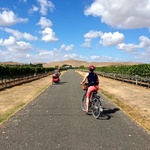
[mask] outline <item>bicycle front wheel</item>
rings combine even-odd
[[[81,105],[81,107],[83,111],[86,111],[86,94],[84,94],[82,98]]]
[[[101,113],[100,110],[100,100],[98,98],[94,98],[92,102],[92,114],[94,118],[98,119]]]

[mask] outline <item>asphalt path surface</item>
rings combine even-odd
[[[150,150],[150,136],[148,132],[143,129],[127,116],[120,110],[114,105],[103,97],[102,98],[102,103],[106,116],[103,118],[96,119],[91,115],[87,115],[82,111],[81,106],[81,99],[84,91],[82,89],[80,84],[81,80],[80,74],[75,73],[72,69],[62,75],[61,79],[61,83],[57,85],[52,85],[21,110],[12,117],[0,127],[0,150],[102,150]]]

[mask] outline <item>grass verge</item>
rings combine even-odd
[[[32,97],[32,98],[25,102],[26,103],[21,103],[6,111],[5,114],[1,115],[0,118],[0,126],[5,122],[11,117],[25,106],[28,104],[36,97],[51,85],[48,83],[46,85],[42,85],[44,86],[38,88],[38,89]]]
[[[9,119],[7,118],[9,118],[15,113],[19,110],[21,109],[19,108],[21,108],[27,103],[22,103],[9,110],[0,118],[0,125],[7,120]]]
[[[146,130],[149,132],[150,132],[150,129],[149,120],[147,120],[147,117],[140,114],[140,111],[131,106],[127,104],[122,100],[115,97],[115,95],[110,94],[107,92],[101,89],[100,88],[100,92],[108,99],[116,105],[125,113],[136,122]]]

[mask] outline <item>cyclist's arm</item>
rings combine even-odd
[[[88,73],[86,73],[83,80],[82,80],[81,84],[85,83],[88,75],[90,74]]]
[[[99,84],[99,78],[97,78],[98,82],[98,86]]]
[[[58,73],[59,77],[61,74],[60,70]]]
[[[97,74],[97,82],[99,86],[99,78]]]

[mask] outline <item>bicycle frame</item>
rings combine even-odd
[[[93,98],[97,98],[100,99],[100,96],[97,95],[98,92],[97,91],[93,91],[91,94],[90,101],[89,102],[90,104],[93,100]],[[84,94],[86,97],[87,91],[87,89]]]
[[[90,109],[94,118],[98,119],[99,117],[102,113],[100,110],[101,109],[101,105],[100,96],[97,95],[97,91],[93,91],[91,94],[89,105],[89,111]],[[86,90],[82,98],[82,101],[81,106],[83,111],[85,111],[86,107],[86,98],[87,90]]]

